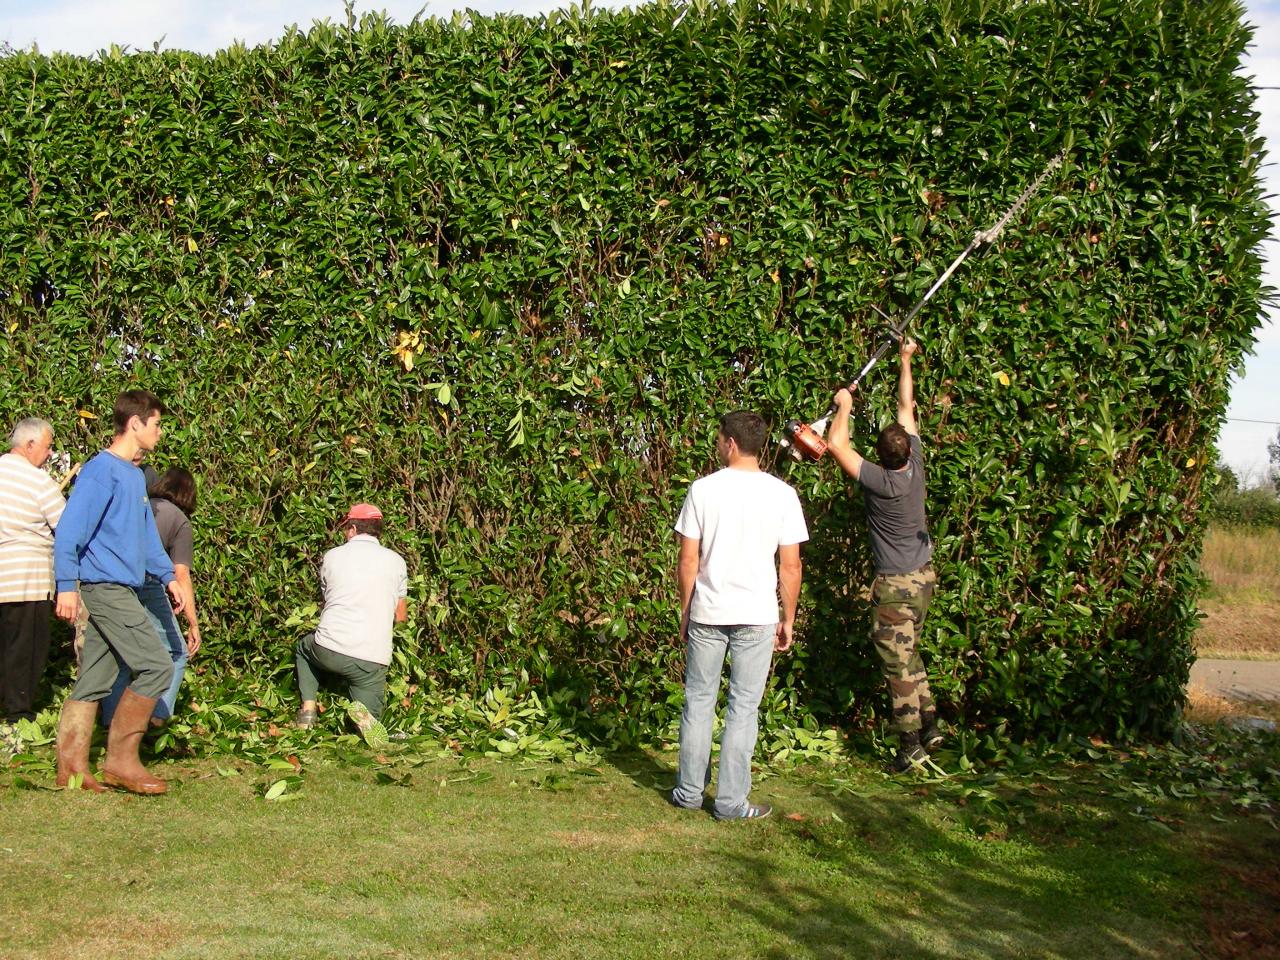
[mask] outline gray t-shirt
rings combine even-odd
[[[921,443],[918,436],[910,435],[910,457],[902,470],[888,470],[869,462],[864,462],[859,473],[859,481],[864,491],[864,499],[872,551],[877,573],[893,575],[913,572],[929,562],[932,552],[932,543],[928,533],[925,506],[925,480]]]
[[[172,563],[186,566],[189,570],[193,568],[193,538],[190,522],[184,513],[175,505],[167,500],[153,498],[150,502],[161,542]]]

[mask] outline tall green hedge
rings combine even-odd
[[[260,692],[291,683],[291,645],[315,595],[315,565],[347,503],[372,499],[390,515],[389,541],[410,559],[414,615],[392,685],[413,710],[412,687],[481,687],[521,668],[636,741],[669,726],[679,695],[671,525],[688,482],[711,468],[717,416],[744,405],[781,421],[816,415],[874,342],[874,304],[901,312],[1065,145],[1069,158],[995,248],[969,261],[920,317],[917,383],[941,586],[924,640],[940,698],[970,724],[1003,724],[1014,734],[1061,730],[1163,733],[1176,716],[1191,654],[1201,533],[1200,491],[1231,374],[1251,344],[1262,294],[1256,245],[1266,232],[1253,95],[1237,69],[1250,33],[1232,0],[833,0],[821,3],[711,3],[557,15],[317,25],[266,48],[75,57],[15,52],[0,61],[0,413],[43,413],[79,457],[101,445],[116,390],[141,384],[174,408],[156,464],[188,464],[201,478],[196,571],[208,638],[196,691]],[[885,712],[860,590],[870,577],[858,495],[833,467],[778,462],[772,466],[800,489],[811,524],[798,653],[780,662],[767,699],[769,715],[872,723]],[[859,442],[891,413],[893,363],[875,374]]]

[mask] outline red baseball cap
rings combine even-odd
[[[357,520],[379,520],[383,519],[383,513],[375,506],[368,503],[356,503],[350,509],[342,521]]]

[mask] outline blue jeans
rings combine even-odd
[[[172,716],[188,657],[186,642],[180,631],[165,588],[157,581],[149,579],[137,591],[138,597],[147,613],[162,644],[169,653],[174,664],[172,680],[168,689],[158,700],[153,711],[153,716],[162,720]],[[111,693],[101,701],[102,720],[103,726],[109,726],[117,705],[132,676],[132,672],[128,665],[121,661],[119,672]]]
[[[680,723],[680,746],[677,782],[671,800],[681,807],[701,808],[705,788],[709,785],[712,732],[724,660],[727,652],[730,660],[729,694],[722,737],[714,815],[725,820],[745,814],[751,787],[751,762],[757,738],[758,710],[768,676],[777,625],[706,625],[693,622],[689,623],[685,671],[685,700]]]

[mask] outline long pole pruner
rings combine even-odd
[[[967,247],[962,251],[901,320],[895,323],[876,305],[871,306],[887,322],[882,337],[867,361],[846,387],[852,392],[879,361],[901,341],[911,323],[925,305],[969,256],[983,244],[992,245],[999,237],[1008,223],[1018,214],[1043,183],[1064,161],[1066,153],[1065,147],[990,228],[977,231]],[[833,404],[822,417],[810,424],[805,424],[793,419],[786,423],[781,445],[794,460],[819,460],[828,449],[823,437],[835,409]]]

